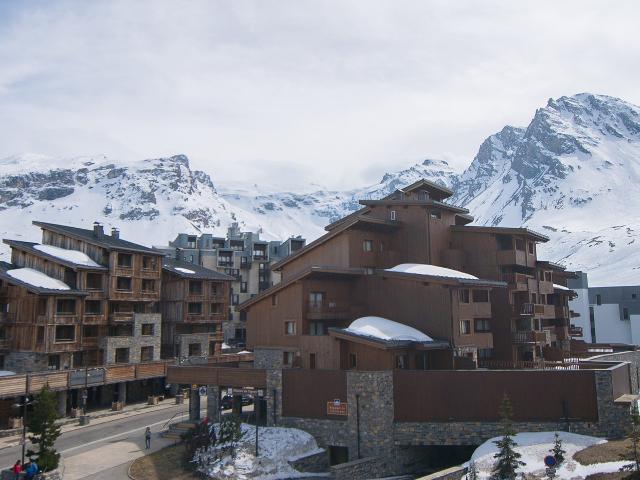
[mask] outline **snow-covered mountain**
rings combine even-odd
[[[451,202],[468,207],[479,225],[524,226],[546,233],[552,240],[541,249],[546,258],[589,272],[592,285],[640,284],[640,252],[635,242],[640,226],[640,190],[636,187],[640,174],[640,108],[620,100],[602,95],[581,94],[552,101],[537,111],[527,128],[507,126],[484,141],[466,171],[456,173],[445,161],[427,160],[402,171],[386,174],[378,184],[346,191],[329,191],[320,187],[304,191],[277,192],[258,185],[216,185],[206,173],[192,170],[185,155],[127,163],[114,161],[103,156],[56,159],[32,154],[0,159],[0,237],[38,240],[39,231],[30,224],[35,219],[89,227],[94,220],[120,228],[124,237],[145,244],[165,244],[179,232],[209,232],[223,236],[229,223],[238,221],[243,229],[260,229],[265,238],[282,239],[299,233],[311,240],[322,234],[324,226],[358,208],[358,199],[380,197],[424,177],[448,186],[456,192]]]

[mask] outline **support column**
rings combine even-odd
[[[200,397],[199,392],[197,387],[195,388],[191,388],[189,398],[189,419],[192,421],[198,421],[201,419],[200,412]]]
[[[60,417],[63,418],[67,416],[67,409],[68,391],[64,390],[65,391],[61,391],[57,392],[58,408],[58,412],[57,412]]]
[[[211,422],[220,422],[220,390],[219,386],[208,385],[207,388],[207,416]]]
[[[120,382],[117,387],[118,391],[118,401],[123,403],[123,405],[126,404],[127,392],[127,383],[125,382]]]

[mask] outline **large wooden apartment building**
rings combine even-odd
[[[537,243],[548,241],[547,237],[523,228],[478,227],[469,225],[473,220],[468,210],[445,203],[452,192],[446,188],[423,180],[380,200],[364,200],[360,210],[328,226],[328,233],[272,267],[282,275],[281,283],[244,303],[248,322],[248,345],[255,349],[257,365],[272,365],[276,362],[304,368],[378,370],[384,368],[448,369],[473,367],[494,360],[525,361],[541,358],[548,349],[568,349],[570,315],[567,304],[571,291],[566,288],[567,273],[560,266],[537,260]],[[383,333],[371,335],[364,320],[352,326],[360,317],[378,317],[373,322],[380,326],[381,319],[391,321],[385,325],[394,332],[393,322],[417,330],[430,340],[415,341]]]

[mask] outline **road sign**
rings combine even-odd
[[[547,455],[544,459],[544,462],[547,467],[552,468],[556,466],[557,464],[556,458],[555,457],[551,455]]]
[[[200,386],[199,391],[200,396],[208,395],[207,394],[207,387],[205,386]]]

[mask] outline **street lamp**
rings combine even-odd
[[[17,403],[13,405],[16,408],[23,408],[23,420],[22,443],[22,463],[24,466],[25,458],[26,441],[27,425],[27,407],[33,403],[33,400],[30,400],[27,394],[24,399],[23,403]]]

